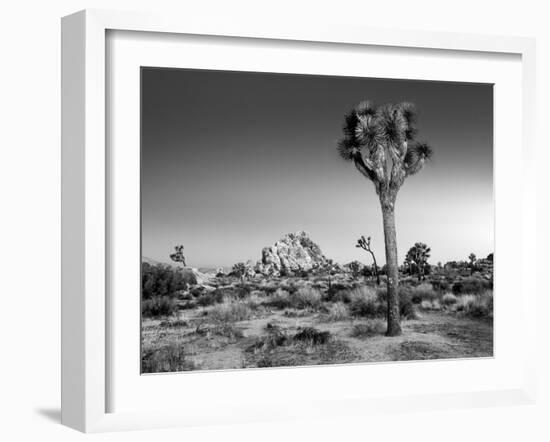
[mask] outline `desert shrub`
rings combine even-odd
[[[289,299],[292,307],[300,309],[311,308],[316,308],[320,306],[321,302],[321,295],[319,291],[311,287],[303,287],[299,289],[294,293],[291,293]]]
[[[449,306],[453,305],[457,303],[457,297],[451,293],[446,293],[442,298],[441,300],[442,302],[445,306]]]
[[[157,317],[170,316],[174,314],[178,311],[178,307],[175,299],[171,297],[167,296],[159,296],[146,299],[141,301],[141,312],[144,317]]]
[[[266,294],[266,295],[270,295],[274,294],[277,290],[279,290],[278,286],[274,285],[264,285],[266,286],[261,286],[258,288]]]
[[[400,286],[399,296],[400,316],[405,319],[417,319],[417,313],[412,300],[412,292],[409,290],[401,290]],[[387,312],[387,289],[378,289],[376,293],[380,307],[380,312],[379,316],[386,316]]]
[[[142,263],[141,270],[141,276],[142,298],[147,299],[156,298],[166,296],[176,296],[177,291],[185,290],[189,285],[193,285],[197,283],[195,275],[191,272],[180,269],[176,269],[170,266],[162,264],[152,265],[146,263]]]
[[[245,352],[254,353],[263,352],[267,351],[268,352],[272,351],[276,347],[285,345],[289,342],[289,338],[285,331],[275,324],[270,322],[266,326],[267,335],[257,338],[253,344],[246,348]]]
[[[199,335],[206,336],[210,336],[214,335],[224,337],[234,341],[235,340],[243,337],[244,335],[242,331],[234,326],[225,322],[220,322],[213,325],[201,326],[197,327],[195,332]]]
[[[285,317],[293,318],[302,317],[308,316],[310,314],[308,311],[296,309],[286,309],[283,313]]]
[[[441,305],[438,299],[432,300],[434,301],[426,300],[422,301],[421,306],[422,309],[427,310],[437,310],[435,311],[441,310]]]
[[[400,314],[401,318],[412,320],[417,319],[418,317],[415,307],[410,296],[400,296],[399,302],[400,310]]]
[[[246,320],[251,317],[251,311],[249,307],[245,304],[241,302],[226,302],[225,303],[216,305],[208,311],[208,317],[215,321],[222,322],[234,322]]]
[[[455,282],[452,287],[452,293],[456,295],[473,294],[481,294],[486,288],[490,288],[484,282],[483,280],[476,278],[470,278]]]
[[[326,291],[322,297],[323,301],[330,302],[341,302],[347,304],[351,303],[351,289],[346,288],[337,290],[331,288]]]
[[[179,319],[175,319],[177,320],[168,320],[162,321],[159,325],[159,327],[166,328],[171,328],[188,327],[189,323],[185,320]]]
[[[331,302],[338,301],[342,293],[350,294],[348,293],[352,288],[351,284],[332,283],[330,288],[328,288],[324,296],[324,300]],[[349,301],[351,299],[348,299],[348,303]]]
[[[462,313],[463,315],[475,318],[493,318],[493,295],[492,291],[487,291],[480,295],[464,295],[459,297],[455,307],[457,311]]]
[[[153,350],[144,350],[142,358],[142,373],[159,373],[164,372],[187,371],[197,369],[196,365],[190,360],[186,359],[183,345],[175,343]]]
[[[326,344],[330,340],[331,336],[330,332],[326,331],[320,331],[312,327],[305,327],[293,336],[293,340],[306,343],[310,345],[321,345]]]
[[[327,317],[329,321],[339,321],[347,319],[349,314],[348,310],[345,304],[341,302],[334,303],[329,308]]]
[[[449,282],[445,280],[432,280],[431,283],[434,290],[440,292],[440,293],[449,291],[451,288],[451,286]]]
[[[235,296],[239,299],[243,299],[250,295],[254,287],[249,285],[239,285],[233,289],[234,296]]]
[[[432,284],[428,283],[422,283],[415,287],[400,287],[400,296],[410,297],[412,302],[416,304],[420,303],[424,300],[432,301],[438,297],[438,294],[434,290]]]
[[[198,286],[193,288],[188,292],[195,298],[197,298],[201,296],[207,292],[204,286]]]
[[[270,298],[265,304],[266,305],[278,309],[283,309],[291,307],[291,304],[289,294],[286,290],[278,289]]]
[[[216,289],[212,291],[202,294],[197,300],[197,305],[204,307],[209,306],[220,303],[224,302],[224,291],[220,289]]]
[[[385,310],[384,306],[380,302],[376,292],[370,288],[365,286],[363,286],[353,290],[350,294],[351,300],[349,308],[352,315],[363,317],[374,317],[384,315]]]
[[[379,319],[374,319],[360,324],[356,324],[353,328],[351,334],[354,337],[368,337],[376,335],[384,334],[386,329],[385,322]]]

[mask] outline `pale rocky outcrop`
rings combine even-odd
[[[266,275],[277,275],[283,272],[287,272],[308,271],[322,267],[327,264],[327,259],[323,254],[319,246],[312,241],[307,233],[303,231],[286,234],[272,246],[264,247],[262,251],[262,258],[257,263],[255,267],[256,272]]]

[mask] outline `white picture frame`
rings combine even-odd
[[[92,10],[85,10],[62,19],[62,350],[62,424],[87,432],[269,420],[296,417],[327,416],[336,414],[363,415],[375,410],[392,411],[496,405],[515,403],[533,403],[535,394],[535,324],[524,316],[519,319],[527,344],[521,361],[522,369],[521,381],[505,388],[484,390],[480,388],[459,393],[431,392],[427,394],[338,397],[316,398],[308,408],[277,403],[260,409],[245,398],[235,398],[235,412],[207,412],[198,406],[195,412],[175,408],[109,412],[108,395],[113,386],[108,375],[112,357],[107,337],[111,323],[108,295],[109,238],[108,219],[111,201],[109,194],[107,164],[108,135],[106,131],[108,86],[106,80],[107,47],[106,34],[110,31],[137,31],[179,35],[217,36],[228,39],[242,38],[292,42],[335,43],[342,45],[365,45],[383,48],[425,49],[474,53],[481,57],[488,53],[513,54],[521,58],[521,132],[522,186],[521,197],[521,226],[517,250],[521,252],[522,275],[526,274],[529,256],[535,256],[535,204],[533,164],[534,153],[535,61],[535,43],[532,39],[360,28],[307,24],[300,26],[251,22],[213,23],[197,17],[164,17],[145,14]],[[537,296],[535,280],[521,276],[521,306],[535,305]],[[277,369],[261,376],[271,376],[276,381]],[[242,371],[239,382],[247,382]]]

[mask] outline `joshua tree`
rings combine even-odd
[[[428,264],[428,260],[430,256],[431,249],[427,245],[423,243],[415,243],[415,245],[409,249],[406,256],[405,263],[406,264],[408,263],[410,269],[411,264],[414,264],[417,272],[419,281],[425,278],[425,271]]]
[[[186,267],[185,255],[184,257],[183,252],[184,246],[182,245],[178,245],[176,246],[175,247],[175,253],[170,254],[170,257],[174,262],[183,264],[182,265],[182,267]]]
[[[420,171],[431,156],[433,150],[425,143],[415,142],[416,126],[416,110],[411,103],[376,105],[366,100],[353,108],[345,117],[342,139],[338,143],[339,154],[344,160],[352,162],[360,173],[374,184],[382,209],[387,269],[387,304],[387,336],[395,336],[401,334],[399,311],[398,280],[398,265],[395,220],[395,205],[397,194],[406,178]]]
[[[241,262],[235,264],[232,269],[232,273],[233,273],[241,279],[241,284],[243,284],[247,271],[247,267],[245,263]]]
[[[469,262],[470,260],[470,266],[472,275],[475,269],[475,265],[477,258],[475,254],[473,253],[472,253],[468,256]]]
[[[360,262],[358,261],[353,261],[349,263],[349,267],[355,279],[356,278],[359,276],[359,275],[362,269],[362,266]]]
[[[361,248],[370,253],[372,257],[373,261],[373,267],[377,285],[380,285],[380,278],[379,276],[377,264],[375,256],[370,246],[371,241],[371,237],[369,236],[366,240],[364,236],[361,236],[357,241],[356,247]]]

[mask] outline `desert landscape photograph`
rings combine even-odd
[[[141,294],[141,374],[195,371],[312,366],[336,364],[493,357],[493,302],[494,228],[493,185],[493,85],[486,84],[292,74],[141,67]]]

